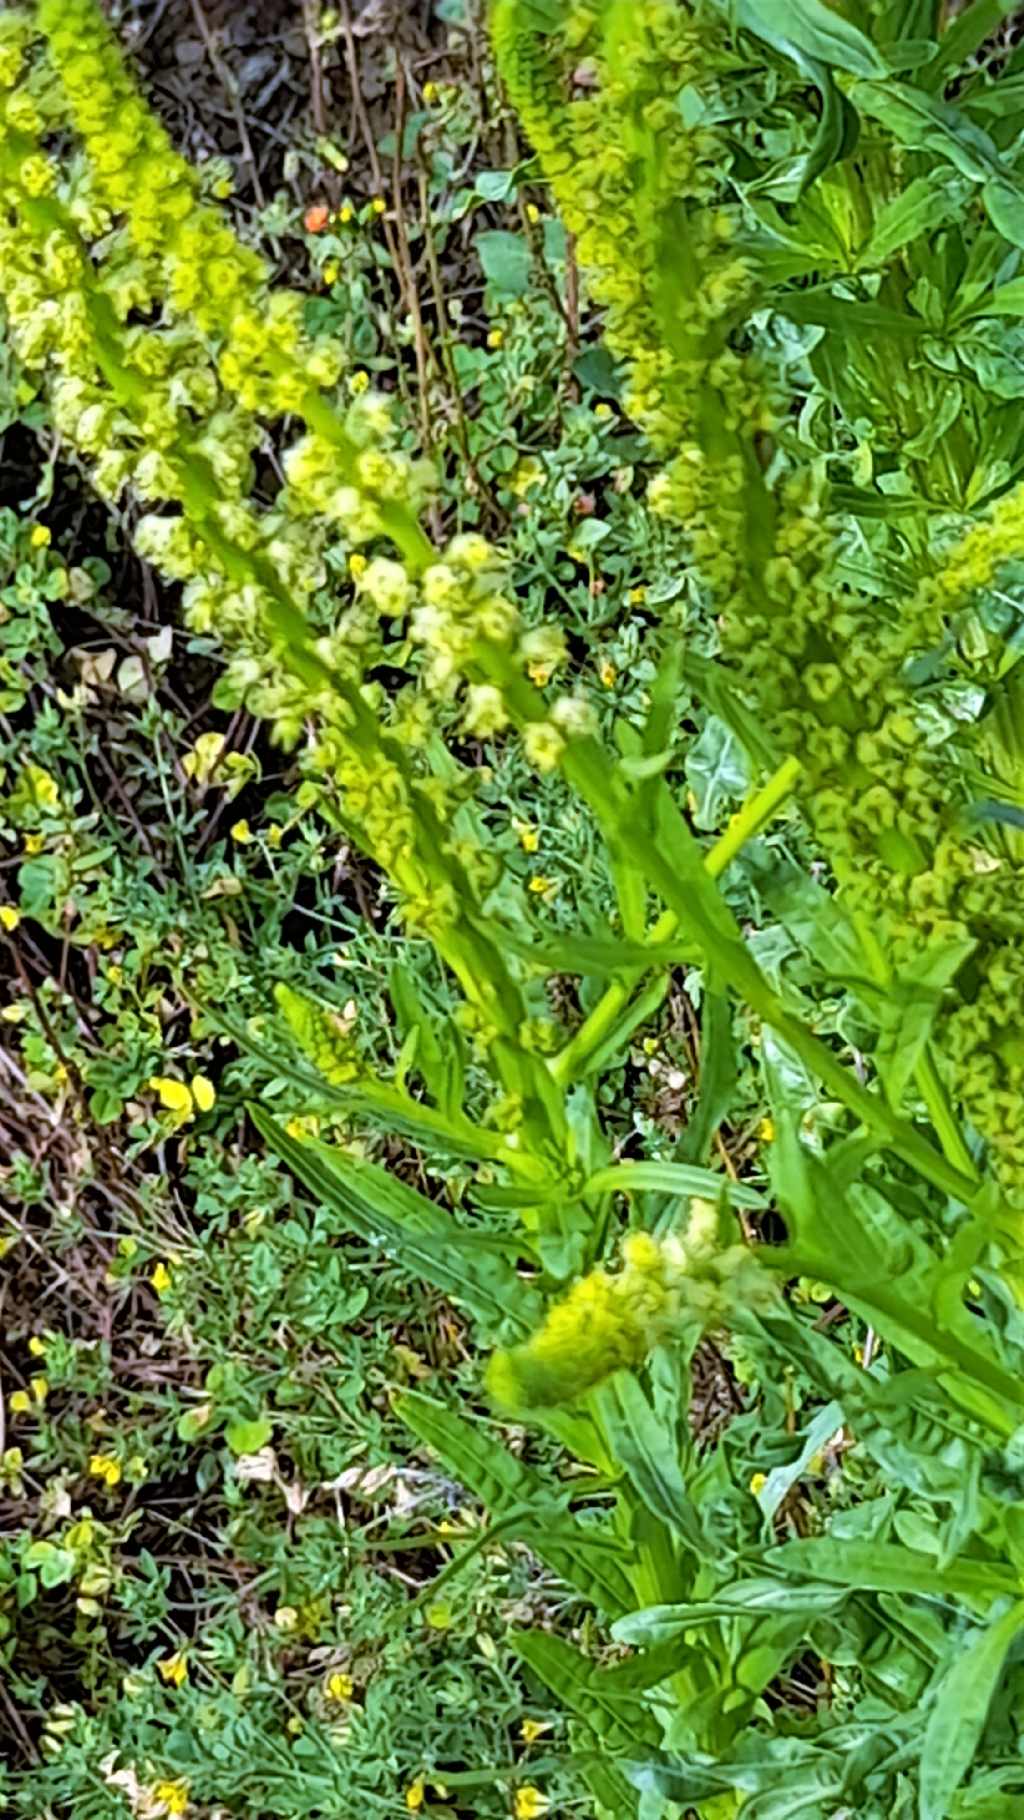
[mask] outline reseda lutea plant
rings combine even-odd
[[[17,354],[104,498],[141,500],[138,550],[183,587],[187,623],[223,641],[231,686],[299,758],[305,798],[379,866],[399,918],[434,947],[463,997],[455,1022],[440,1026],[398,982],[406,1041],[393,1079],[370,1074],[336,1014],[286,988],[277,995],[292,1054],[264,1028],[231,1032],[324,1111],[404,1138],[465,1182],[459,1215],[351,1149],[293,1136],[258,1105],[252,1122],[322,1205],[463,1308],[492,1354],[486,1380],[499,1410],[535,1422],[586,1471],[559,1479],[518,1457],[490,1423],[407,1393],[399,1403],[410,1430],[486,1503],[503,1541],[522,1541],[606,1619],[630,1653],[607,1664],[549,1631],[522,1632],[518,1652],[577,1716],[577,1761],[599,1814],[650,1820],[689,1804],[707,1815],[994,1813],[1022,1787],[1012,1721],[1004,1716],[958,1811],[1000,1676],[1013,1713],[1024,1540],[1019,1527],[1022,1319],[1010,1290],[1021,1253],[1012,1104],[1019,1058],[991,1045],[992,992],[1015,978],[1018,930],[1001,909],[1010,862],[947,814],[948,779],[983,765],[980,730],[938,750],[918,725],[915,663],[944,686],[960,647],[932,651],[955,580],[958,601],[1014,547],[1012,505],[965,533],[962,521],[991,495],[969,481],[994,448],[979,394],[970,441],[876,498],[864,481],[869,459],[887,474],[889,420],[873,397],[849,398],[827,338],[907,276],[869,252],[872,207],[844,187],[902,183],[908,119],[925,118],[928,158],[951,121],[927,85],[943,54],[919,5],[879,7],[872,39],[814,0],[801,0],[776,44],[768,8],[500,0],[493,17],[498,58],[583,256],[653,458],[652,506],[686,521],[704,598],[720,622],[723,662],[692,658],[666,637],[644,723],[603,744],[557,623],[528,630],[500,553],[475,532],[435,549],[420,524],[434,482],[378,395],[339,407],[339,351],[304,334],[301,307],[208,204],[133,85],[94,0],[43,0],[0,13],[2,294]],[[476,774],[458,757],[464,736],[516,739],[535,770],[561,773],[603,842],[617,923],[554,936],[516,896],[481,833]],[[877,1031],[872,1082],[813,1031],[762,969],[718,880],[799,786],[842,890],[839,903],[809,885],[803,940]],[[705,987],[705,1078],[689,1147],[615,1161],[595,1090],[680,964],[700,967]],[[691,1356],[705,1333],[726,1334],[778,1420],[782,1482],[757,1494],[737,1477],[730,1430],[700,1458],[687,1428]],[[711,1137],[728,1109],[729,994],[754,1017],[775,1130],[770,1167],[788,1242],[754,1244],[763,1193],[709,1167]],[[681,810],[675,733],[691,683],[748,741],[763,781],[719,841],[704,849]],[[888,1488],[858,1527],[776,1544],[771,1520],[819,1447],[842,1427]],[[885,1364],[856,1363],[786,1291],[807,1276],[826,1283],[886,1344]],[[845,1671],[844,1689],[807,1721],[777,1699],[780,1677],[806,1652]],[[994,253],[1008,209],[985,188],[949,269],[1005,275]],[[803,1142],[790,1084],[797,1069],[827,1095],[844,1125],[829,1145]],[[271,496],[257,487],[252,453],[282,417],[303,427]],[[794,1467],[780,1382],[796,1372],[822,1407]],[[552,1015],[544,983],[556,971],[586,986],[587,1017],[571,1032]],[[948,314],[918,285],[931,314],[913,334],[933,366],[950,341]],[[897,420],[917,369],[897,352],[883,367]],[[878,93],[894,70],[907,77],[888,128]],[[1008,484],[1013,430],[999,430]]]
[[[1021,221],[1007,204],[1021,180],[978,121],[998,130],[998,87],[973,71],[954,111],[938,97],[939,44],[908,74],[898,40],[939,8],[877,6],[877,42],[825,7],[795,5],[792,20],[757,2],[738,15],[751,36],[737,41],[726,6],[616,1],[548,7],[497,0],[494,29],[503,73],[607,311],[607,338],[627,369],[626,404],[668,460],[649,488],[653,508],[684,523],[721,632],[725,686],[753,705],[776,752],[800,755],[802,796],[861,937],[874,991],[942,994],[935,1018],[943,1067],[917,1066],[918,1084],[954,1158],[965,1159],[943,1101],[948,1087],[984,1136],[1017,1206],[1024,1194],[1024,1053],[1006,1017],[1024,987],[1019,856],[969,815],[968,790],[1003,799],[1006,784],[977,761],[985,720],[938,739],[919,672],[991,684],[989,726],[1016,659],[969,635],[966,610],[997,594],[1002,570],[1020,551],[1019,437],[1003,384],[986,388],[976,338],[1012,310]],[[817,415],[794,429],[791,342],[781,362],[759,324],[763,313],[812,329],[805,345]],[[823,97],[824,119],[788,118],[788,157],[779,159],[780,91],[805,88],[810,69]],[[764,61],[733,107],[744,41]],[[570,100],[572,71],[583,62],[590,79]],[[855,466],[867,484],[841,484]]]

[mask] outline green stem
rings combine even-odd
[[[968,1204],[979,1189],[976,1174],[965,1175],[890,1108],[884,1100],[864,1086],[827,1046],[788,1010],[755,961],[730,910],[699,863],[699,848],[673,804],[670,831],[682,864],[692,848],[696,859],[692,876],[679,876],[675,863],[665,857],[663,841],[638,824],[633,805],[610,778],[605,753],[593,742],[580,740],[568,748],[562,766],[596,814],[608,839],[632,859],[649,883],[689,929],[717,974],[789,1045],[816,1078],[870,1130],[877,1131],[889,1147],[925,1179],[958,1200]]]
[[[780,765],[767,783],[750,797],[706,855],[704,865],[711,878],[718,878],[746,844],[792,795],[800,775],[800,764],[791,756]],[[645,970],[634,967],[611,983],[574,1037],[548,1064],[554,1079],[564,1085],[578,1078],[584,1064],[611,1036]],[[662,911],[649,932],[652,945],[670,940],[679,927],[679,918],[673,910]]]

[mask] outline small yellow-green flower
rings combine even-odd
[[[188,1679],[188,1665],[185,1656],[180,1652],[176,1652],[170,1656],[157,1662],[158,1672],[161,1678],[166,1684],[179,1687]]]
[[[407,1788],[405,1794],[405,1803],[408,1811],[415,1812],[422,1808],[425,1796],[425,1783],[423,1777],[417,1777]]]
[[[239,844],[246,844],[254,838],[248,820],[244,818],[240,818],[230,826],[230,833],[232,840]]]
[[[753,1496],[758,1497],[765,1487],[767,1483],[767,1475],[761,1471],[757,1471],[752,1474],[749,1483],[749,1490]]]
[[[504,332],[500,327],[495,327],[488,332],[487,339],[487,347],[494,350],[500,349],[504,343]]]
[[[35,548],[43,548],[49,545],[51,541],[51,533],[49,528],[40,524],[33,527],[30,537],[30,545]]]
[[[8,1405],[11,1412],[16,1415],[29,1413],[32,1407],[32,1402],[27,1390],[16,1390],[9,1396]]]
[[[172,1278],[170,1270],[163,1261],[158,1261],[150,1275],[150,1281],[157,1294],[161,1297],[171,1288]]]
[[[352,1697],[354,1690],[354,1682],[351,1675],[343,1671],[337,1670],[329,1674],[326,1685],[326,1691],[329,1698],[334,1701],[340,1703],[348,1702]]]
[[[10,905],[1,905],[0,910],[0,925],[8,932],[12,932],[19,926],[21,919],[21,913],[19,909]]]

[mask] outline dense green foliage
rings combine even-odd
[[[261,766],[208,729],[166,770],[183,728],[129,671],[160,783],[145,783],[185,862],[180,902],[137,872],[112,889],[97,814],[77,812],[86,705],[57,702],[7,740],[4,825],[25,844],[9,915],[100,955],[109,1056],[70,1054],[95,1128],[123,1119],[133,1158],[190,1134],[189,1209],[160,1244],[163,1181],[145,1173],[109,1275],[147,1269],[167,1327],[204,1370],[187,1408],[162,1384],[110,1430],[111,1361],[53,1329],[23,1340],[41,1368],[8,1402],[20,1434],[2,1462],[15,1499],[43,1480],[38,1513],[0,1553],[0,1644],[20,1701],[45,1722],[44,1753],[8,1783],[21,1813],[315,1815],[364,1811],[538,1815],[549,1797],[611,1818],[975,1820],[1024,1812],[1021,1222],[1024,1217],[1020,696],[1022,178],[1017,169],[1017,60],[989,38],[1005,8],[896,0],[847,9],[818,0],[494,0],[494,57],[535,156],[480,191],[547,184],[567,233],[482,232],[478,250],[499,327],[459,353],[480,405],[447,439],[402,402],[409,376],[381,336],[379,389],[354,360],[361,273],[324,322],[240,239],[138,92],[93,0],[47,0],[1,12],[0,279],[21,412],[52,424],[144,561],[177,585],[194,655],[224,658],[214,703],[265,720],[290,785],[260,805],[259,872],[247,877],[248,814],[205,857],[188,793],[253,791]],[[158,1472],[217,1487],[226,1554],[256,1568],[242,1600],[205,1568],[200,1622],[185,1636],[156,1556],[128,1548],[159,1425],[172,1417]],[[5,520],[5,711],[18,717],[42,685],[52,603],[97,602],[111,574],[64,564],[16,513]],[[376,1485],[408,1472],[377,1553],[429,1551],[435,1578],[380,1581],[370,1517],[357,1541],[312,1491],[368,1497],[366,1466],[394,1460]],[[67,1080],[62,988],[23,1008],[25,1089],[52,1098]],[[532,455],[483,440],[506,376],[533,395]],[[693,1421],[695,1379],[708,1355],[727,1358],[737,1408],[718,1434]],[[361,921],[322,877],[331,846],[362,856],[373,897]],[[529,1719],[512,1754],[505,1708],[522,1690],[566,1715],[550,1754]],[[697,1081],[671,1063],[680,983],[701,1014]],[[571,348],[577,258],[602,316],[603,348]],[[417,1285],[416,1344],[389,1349],[403,1283]],[[281,925],[311,881],[319,908],[301,952]],[[49,1412],[63,1387],[100,1406],[73,1433]],[[573,370],[539,380],[545,334],[559,325]],[[161,1018],[169,989],[186,1015],[176,1053],[165,1060]],[[485,1508],[487,1522],[443,1518],[453,1480]],[[24,1158],[10,1176],[27,1209],[52,1192]],[[72,1698],[60,1697],[62,1622],[77,1664]],[[686,1116],[649,1097],[660,1072]],[[285,1498],[287,1534],[257,1489]],[[478,1693],[480,1654],[501,1695]],[[348,921],[343,956],[322,932]]]

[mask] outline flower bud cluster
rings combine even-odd
[[[564,1299],[551,1307],[540,1329],[519,1347],[494,1354],[488,1373],[488,1386],[496,1401],[509,1407],[528,1408],[562,1403],[582,1396],[618,1369],[639,1369],[653,1348],[689,1322],[709,1329],[726,1322],[732,1305],[744,1305],[773,1294],[772,1285],[744,1245],[720,1246],[718,1209],[713,1203],[694,1200],[685,1233],[656,1238],[647,1232],[631,1232],[623,1242],[623,1267],[614,1274],[598,1268],[579,1280]]]
[[[354,1002],[340,1014],[282,982],[275,987],[275,1000],[299,1048],[323,1078],[334,1086],[344,1086],[358,1079],[366,1070],[354,1038],[356,1011]]]
[[[677,97],[697,95],[706,77],[716,24],[705,15],[699,22],[675,0],[636,0],[624,25],[586,1],[568,6],[558,35],[543,35],[521,0],[495,0],[491,27],[501,72],[571,232],[594,296],[605,309],[604,338],[628,368],[624,405],[666,463],[652,490],[652,504],[714,543],[717,557],[742,548],[742,478],[709,471],[702,446],[701,423],[712,400],[719,441],[769,427],[771,416],[761,387],[727,345],[728,324],[741,314],[751,285],[746,262],[735,247],[735,215],[725,206],[721,174],[729,159],[715,132],[702,123],[688,125]],[[737,535],[722,540],[708,488],[722,511],[723,497],[736,501]]]

